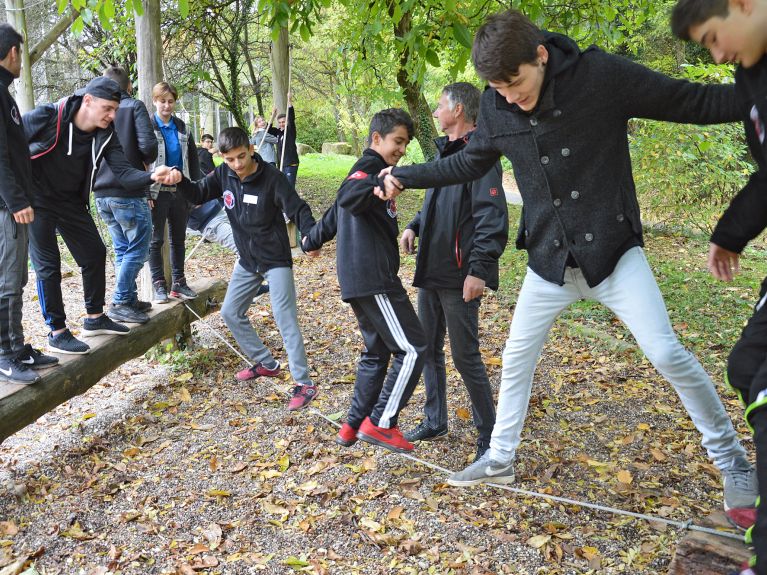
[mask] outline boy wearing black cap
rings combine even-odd
[[[81,270],[87,316],[82,324],[85,335],[110,334],[124,335],[130,331],[128,327],[114,322],[104,314],[106,250],[87,207],[95,176],[102,159],[106,161],[119,182],[128,190],[142,190],[154,182],[173,178],[168,167],[162,165],[150,173],[133,168],[126,158],[112,125],[121,97],[118,83],[105,77],[96,77],[84,88],[58,102],[39,106],[23,116],[24,128],[29,144],[35,193],[35,218],[30,229],[30,254],[36,272],[39,301],[43,315],[51,331],[48,337],[48,349],[56,353],[87,354],[91,347],[74,337],[67,328],[61,289],[61,260],[56,235],[58,231]]]

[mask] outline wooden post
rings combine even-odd
[[[15,99],[22,114],[33,109],[35,105],[32,80],[31,63],[29,52],[29,45],[24,7],[24,0],[6,0],[6,16],[7,20],[22,36],[24,41],[21,46],[20,51],[22,62],[21,76],[17,85],[16,95]]]

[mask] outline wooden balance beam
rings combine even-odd
[[[668,575],[725,575],[737,570],[744,561],[748,560],[751,554],[743,542],[736,540],[696,531],[690,531],[679,542],[674,556],[668,570]],[[702,526],[731,531],[733,531],[723,512],[717,510],[701,522]]]
[[[84,338],[91,347],[91,353],[84,355],[60,355],[60,365],[40,371],[41,380],[33,385],[22,385],[0,382],[0,442],[69,399],[85,392],[108,374],[126,362],[142,355],[155,345],[182,332],[197,319],[180,301],[173,300],[168,304],[157,304],[149,311],[150,321],[142,325],[131,324],[131,332],[125,336],[109,335]],[[203,317],[218,308],[208,305],[209,301],[222,302],[227,288],[227,281],[215,279],[197,282],[191,286],[199,293],[197,298],[186,302],[199,316]]]

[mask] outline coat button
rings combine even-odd
[[[560,117],[562,115],[562,111],[559,109],[555,109],[553,112],[553,116],[556,118]]]
[[[573,200],[577,200],[578,199],[580,195],[578,191],[577,190],[573,190],[572,192],[571,190],[571,197]]]
[[[560,239],[559,241],[558,239],[553,241],[553,245],[557,248],[559,248],[561,245]]]
[[[594,237],[593,234],[589,233],[586,233],[584,236],[585,241],[589,242],[593,241]]]
[[[531,116],[530,121],[531,126],[537,126],[538,124],[538,120],[536,117],[532,117]]]
[[[617,221],[619,222],[623,222],[625,218],[623,214],[618,214],[616,217]]]
[[[564,157],[568,157],[570,154],[570,149],[568,148],[563,148],[561,151],[561,155]]]
[[[543,165],[547,165],[549,162],[550,161],[549,157],[544,155],[544,156],[541,157],[540,160]]]
[[[553,200],[553,205],[556,207],[560,207],[562,203],[560,199],[558,198],[557,198]]]

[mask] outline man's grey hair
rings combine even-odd
[[[475,123],[478,115],[481,94],[478,88],[471,84],[466,82],[457,82],[444,87],[442,92],[447,98],[450,111],[454,110],[457,104],[462,104],[464,116],[466,121],[473,124]]]

